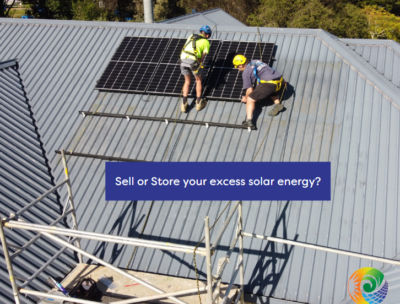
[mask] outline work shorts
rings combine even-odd
[[[256,101],[264,99],[271,96],[277,96],[281,97],[282,93],[284,89],[285,80],[283,80],[281,86],[280,90],[276,92],[277,85],[269,83],[263,83],[257,84],[256,88],[253,91],[249,96],[251,98],[255,100]],[[273,80],[279,80],[280,78],[276,79]]]
[[[188,75],[192,72],[194,76],[201,76],[203,68],[199,68],[196,72],[192,70],[191,65],[196,61],[192,59],[183,59],[182,58],[180,67],[181,71],[181,74],[184,75]]]

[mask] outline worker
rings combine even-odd
[[[194,34],[189,37],[186,42],[181,53],[180,60],[181,58],[181,73],[184,75],[185,81],[183,89],[183,100],[181,106],[181,111],[185,113],[187,110],[188,104],[187,100],[191,81],[191,73],[194,73],[196,84],[196,107],[197,111],[203,110],[207,103],[207,99],[201,98],[202,92],[202,64],[205,57],[208,53],[210,49],[210,44],[208,40],[211,36],[212,32],[210,26],[205,25],[200,28],[200,34]]]
[[[242,76],[243,82],[243,87],[246,91],[246,95],[242,97],[242,102],[246,104],[246,112],[247,116],[245,121],[241,124],[247,127],[254,127],[252,120],[256,102],[270,96],[274,103],[274,106],[272,110],[268,112],[268,116],[275,116],[283,109],[283,105],[280,102],[280,97],[284,88],[284,81],[281,73],[270,67],[265,63],[259,60],[254,60],[248,61],[247,58],[242,55],[236,55],[233,60],[234,67],[239,69],[239,71],[243,72]],[[254,90],[253,88],[253,84],[257,84]]]

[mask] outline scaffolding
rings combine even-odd
[[[157,295],[128,299],[112,302],[116,304],[122,304],[143,302],[168,298],[179,304],[186,304],[175,297],[188,295],[197,292],[207,292],[207,304],[218,303],[222,280],[222,274],[226,266],[230,261],[230,256],[240,242],[238,248],[239,252],[237,264],[220,304],[226,304],[231,290],[236,289],[237,293],[235,303],[244,304],[244,287],[243,242],[244,237],[250,237],[289,245],[297,246],[386,263],[400,265],[399,261],[362,254],[294,241],[244,232],[242,220],[243,218],[241,201],[236,202],[232,208],[213,243],[211,243],[209,217],[205,217],[205,226],[204,230],[205,236],[205,247],[199,247],[176,244],[103,234],[78,230],[71,185],[64,151],[60,150],[65,174],[65,179],[20,210],[6,218],[0,220],[0,237],[14,297],[15,303],[20,304],[20,294],[31,295],[39,297],[49,297],[48,293],[27,289],[28,285],[67,249],[71,249],[78,254],[79,263],[82,263],[82,255],[99,264],[109,268],[122,275],[158,293]],[[153,285],[140,279],[129,273],[112,265],[81,249],[80,239],[85,239],[165,250],[173,252],[181,252],[191,254],[195,254],[206,257],[206,266],[207,282],[206,287],[167,293]],[[53,241],[64,246],[28,279],[18,287],[16,283],[12,265],[12,261],[21,254],[42,235]],[[40,202],[44,198],[66,184],[69,198],[62,214],[48,226],[28,223],[19,218],[23,213]],[[218,246],[229,224],[237,211],[236,231],[226,255],[218,260],[218,267],[215,275],[212,274],[212,257]],[[9,254],[8,247],[14,247],[7,243],[3,227],[40,232],[13,254]],[[77,303],[99,303],[97,302],[52,294],[51,298]],[[55,225],[69,216],[72,216],[73,227],[69,229],[55,227]],[[55,235],[68,236],[73,239],[66,241]],[[239,286],[234,285],[239,273]]]

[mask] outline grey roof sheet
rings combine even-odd
[[[395,41],[391,40],[356,39],[341,39],[341,41],[353,49],[358,54],[370,64],[380,73],[398,87],[400,87],[400,44]]]
[[[262,201],[244,202],[244,231],[286,238],[314,244],[391,258],[396,257],[399,252],[398,220],[399,216],[400,152],[400,89],[337,39],[321,30],[260,28],[262,41],[274,42],[277,46],[274,65],[294,89],[285,96],[286,111],[273,119],[266,115],[269,107],[261,109],[257,122],[258,131],[249,133],[242,130],[176,124],[166,161],[251,161],[257,153],[256,161],[330,161],[332,165],[332,202],[296,202]],[[80,118],[76,112],[83,110],[141,115],[175,117],[178,97],[148,96],[99,92],[92,89],[124,35],[167,37],[185,37],[198,27],[189,25],[185,31],[176,25],[25,20],[16,22],[7,20],[0,25],[0,41],[7,48],[0,50],[0,58],[7,58],[14,53],[20,60],[20,66],[55,178],[61,180],[64,173],[54,150],[62,148],[79,152],[157,161],[163,160],[174,125],[156,122],[93,117]],[[254,239],[245,239],[245,272],[246,292],[292,301],[311,303],[340,303],[347,298],[346,281],[356,269],[366,266],[381,268],[382,264],[301,248],[295,248]],[[104,197],[104,160],[69,157],[68,162],[72,179],[80,229],[126,236],[138,236],[151,202],[105,202]],[[203,235],[203,217],[209,214],[211,224],[227,202],[209,201],[165,201],[155,202],[144,234],[144,238],[196,245]],[[139,249],[130,268],[165,274],[194,278],[192,255]],[[190,111],[187,116],[179,113],[179,117],[197,120],[240,123],[245,114],[242,104],[211,100],[202,112]],[[83,247],[119,267],[126,267],[133,250],[124,246],[83,241]],[[218,27],[214,37],[227,40],[258,41],[257,28]],[[228,229],[215,258],[222,256],[232,237],[232,229]],[[230,277],[236,260],[234,255],[224,275],[225,282]],[[204,278],[205,260],[198,257],[200,276]],[[222,224],[221,220],[214,229],[213,236]]]
[[[10,213],[14,213],[55,185],[48,162],[43,149],[43,144],[40,137],[19,70],[17,61],[11,60],[6,62],[0,62],[0,197],[0,218],[8,217]],[[26,280],[61,248],[44,239],[40,239],[14,260],[14,269],[18,284],[20,279]],[[56,194],[52,194],[37,205],[22,214],[21,219],[41,224],[49,224],[57,217],[61,215],[62,207],[60,203],[60,197]],[[70,255],[64,254],[41,274],[29,287],[39,289],[47,288],[45,282],[48,276],[59,277],[65,276],[76,263]],[[0,248],[0,303],[13,303],[13,297],[3,253],[3,248]],[[22,246],[36,234],[28,231],[5,229],[8,243],[18,246]],[[21,297],[23,303],[31,302],[29,298]],[[11,255],[16,249],[10,249]],[[59,225],[65,227],[64,223]]]
[[[184,24],[191,25],[195,24],[198,25],[202,25],[206,24],[212,26],[210,25],[233,26],[246,26],[246,25],[227,13],[223,10],[219,8],[213,9],[201,12],[197,12],[161,21],[158,23],[177,24]]]

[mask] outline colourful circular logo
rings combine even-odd
[[[363,268],[359,269],[353,273],[348,282],[348,292],[353,301],[358,304],[377,304],[382,302],[385,298],[387,294],[388,290],[388,282],[384,280],[384,274],[380,271],[374,268],[368,267]]]

